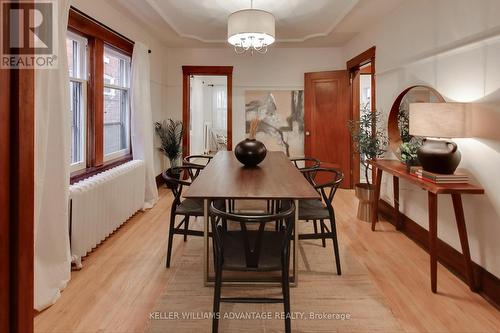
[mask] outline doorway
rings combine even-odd
[[[189,112],[190,116],[189,123],[190,124],[189,131],[189,151],[191,155],[213,155],[219,151],[227,150],[227,78],[224,76],[210,76],[190,75],[190,107]]]
[[[349,60],[346,65],[349,75],[351,103],[352,120],[359,120],[361,114],[368,112],[376,112],[375,57],[376,47],[374,46],[369,49]],[[366,182],[366,178],[360,158],[358,153],[351,154],[352,168],[351,186],[361,182]],[[372,172],[367,174],[370,182],[373,176]]]
[[[304,116],[305,138],[305,155],[319,159],[322,166],[340,169],[344,174],[344,179],[340,185],[341,188],[351,189],[351,141],[347,123],[351,118],[349,86],[349,76],[346,70],[322,72],[305,73],[305,91]]]
[[[371,62],[360,67],[359,72],[359,80],[356,80],[355,84],[358,86],[354,87],[353,85],[353,89],[359,89],[359,109],[357,112],[360,116],[371,113],[374,109],[371,102],[372,96],[372,82],[373,74],[371,70]],[[359,160],[358,166],[360,170],[358,174],[359,178],[359,182],[364,183],[371,183],[372,180],[370,174],[363,171],[364,166]]]
[[[184,125],[183,142],[183,156],[214,154],[218,151],[232,149],[232,73],[233,67],[229,66],[183,66],[183,121]]]

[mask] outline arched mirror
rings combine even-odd
[[[388,133],[390,145],[392,151],[399,159],[399,148],[402,143],[412,141],[412,137],[409,133],[409,107],[410,103],[432,103],[445,102],[445,100],[440,93],[433,88],[422,85],[416,85],[408,88],[401,92],[394,102],[389,115],[388,124]]]

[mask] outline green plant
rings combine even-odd
[[[398,127],[399,129],[402,142],[409,142],[412,138],[412,137],[409,132],[409,104],[407,99],[405,97],[401,103],[399,109],[398,116],[397,114]]]
[[[155,123],[155,130],[156,134],[160,137],[161,141],[161,145],[158,149],[169,159],[171,166],[176,166],[176,163],[180,157],[182,152],[181,142],[182,142],[183,129],[183,125],[181,121],[175,121],[169,118],[168,121],[158,122]]]
[[[417,152],[420,147],[422,144],[422,139],[413,137],[410,141],[406,142],[403,142],[399,147],[398,152],[400,156],[400,160],[404,163],[411,166],[411,165],[415,165],[418,161]]]
[[[382,156],[386,151],[388,140],[387,136],[383,130],[381,120],[381,113],[378,111],[371,112],[366,104],[360,112],[360,119],[356,121],[352,120],[348,122],[348,125],[354,145],[355,152],[360,154],[360,158],[365,170],[365,175],[367,183],[370,185],[368,174],[370,167],[368,160],[372,160]]]

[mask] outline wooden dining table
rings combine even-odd
[[[292,272],[290,279],[291,285],[296,286],[298,282],[298,236],[299,232],[298,215],[299,200],[308,199],[320,199],[320,195],[311,185],[283,152],[268,152],[266,158],[257,167],[245,167],[237,159],[232,151],[219,151],[194,181],[183,196],[187,198],[204,199],[204,246],[203,261],[204,281],[205,285],[213,285],[214,277],[210,276],[209,235],[209,222],[208,215],[210,202],[217,199],[230,200],[274,200],[287,199],[294,200],[296,209],[294,221],[295,225],[294,230]],[[250,284],[272,284],[271,281],[260,280],[230,281],[224,281],[224,283]]]

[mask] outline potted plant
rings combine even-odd
[[[416,137],[412,137],[408,142],[404,142],[400,145],[398,150],[398,154],[402,163],[404,163],[407,167],[407,172],[410,172],[411,167],[420,165],[417,155],[418,150],[422,144],[422,140]]]
[[[183,132],[183,125],[181,121],[177,121],[170,119],[167,121],[159,122],[155,122],[155,131],[161,140],[161,147],[157,148],[169,159],[170,167],[174,167],[179,166],[182,156],[182,149],[181,145]]]
[[[354,145],[355,152],[360,154],[360,161],[364,168],[365,180],[367,182],[355,184],[355,190],[356,196],[359,200],[358,211],[357,216],[360,220],[369,222],[372,211],[372,205],[374,198],[374,186],[370,183],[369,174],[370,168],[369,160],[374,160],[381,156],[385,153],[388,142],[388,138],[382,128],[381,119],[381,113],[377,111],[371,112],[366,104],[361,111],[360,119],[355,121],[349,121],[348,125]]]

